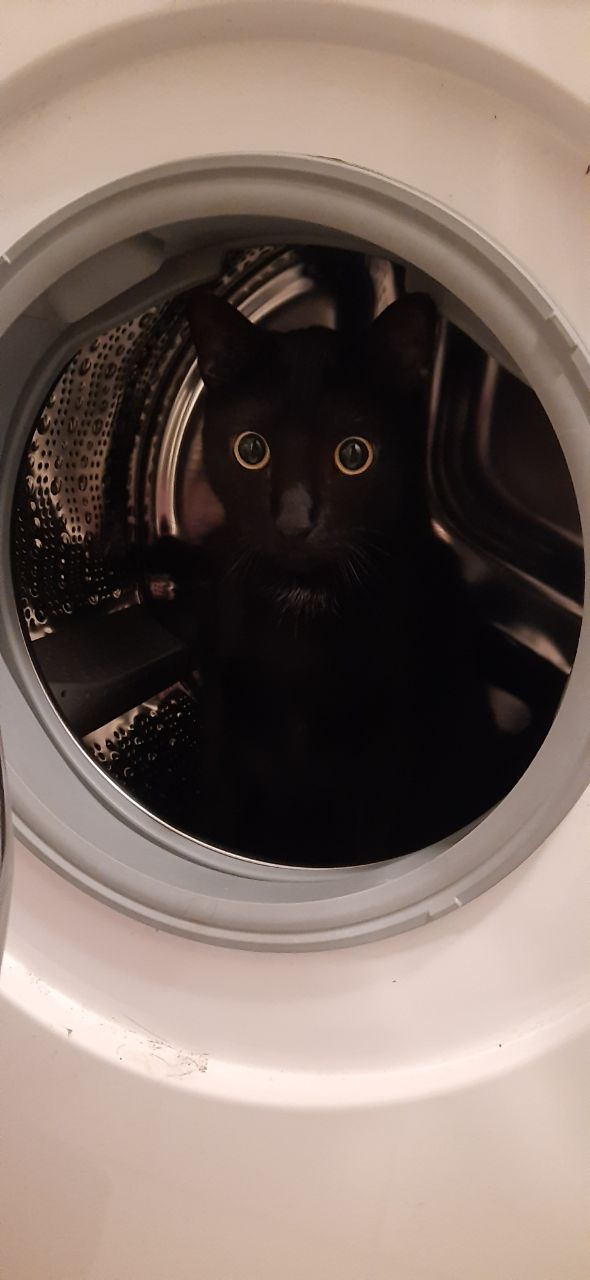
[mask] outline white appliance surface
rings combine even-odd
[[[588,791],[540,849],[499,884],[439,921],[389,939],[325,952],[273,954],[210,946],[154,930],[94,900],[19,845],[0,993],[0,1277],[4,1280],[190,1280],[498,1280],[584,1280],[588,1273],[589,1013]],[[348,2],[104,0],[100,6],[87,0],[4,0],[0,52],[0,248],[3,252],[43,220],[102,185],[163,163],[216,154],[292,153],[331,157],[388,175],[456,211],[524,267],[582,336],[588,336],[587,161],[583,148],[589,38],[587,7],[577,3],[386,0]]]

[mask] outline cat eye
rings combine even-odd
[[[334,459],[339,470],[346,475],[359,475],[366,471],[372,464],[374,460],[374,450],[369,441],[362,437],[349,437],[339,443],[334,454]]]
[[[264,468],[270,459],[270,448],[264,437],[254,432],[247,431],[239,434],[234,441],[233,446],[234,457],[245,469],[256,470]]]

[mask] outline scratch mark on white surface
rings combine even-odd
[[[209,1055],[203,1052],[195,1053],[180,1049],[159,1038],[151,1038],[148,1043],[151,1054],[167,1068],[167,1078],[183,1078],[196,1072],[207,1073],[209,1062]]]

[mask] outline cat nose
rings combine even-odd
[[[305,538],[312,529],[312,497],[303,485],[299,484],[287,490],[281,498],[276,524],[278,530],[285,538]]]

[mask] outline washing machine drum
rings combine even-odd
[[[155,566],[149,552],[163,533],[197,545],[220,520],[220,509],[201,466],[202,385],[181,297],[174,297],[97,335],[69,360],[39,410],[23,453],[14,505],[12,554],[15,587],[23,628],[36,669],[63,721],[98,767],[140,805],[177,830],[198,838],[199,667],[175,610],[175,583]],[[466,579],[486,619],[486,653],[491,701],[500,727],[511,736],[526,730],[537,747],[554,717],[575,654],[581,614],[583,560],[577,507],[566,463],[546,415],[517,370],[503,363],[457,326],[446,321],[441,325],[428,446],[428,475],[433,525],[438,536],[454,545]],[[350,325],[383,308],[404,286],[404,265],[351,253],[331,258],[299,247],[271,247],[228,252],[221,276],[210,284],[257,322],[284,329],[313,323]]]

